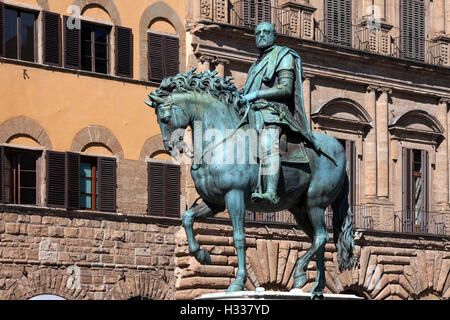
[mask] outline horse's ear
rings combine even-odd
[[[154,94],[150,93],[148,96],[151,101],[152,106],[151,107],[155,108],[156,106],[157,105],[166,103],[164,102],[166,101],[162,98]],[[148,104],[147,101],[146,103]]]
[[[156,107],[153,103],[146,101],[143,102],[148,105],[148,106],[152,108],[156,108]]]

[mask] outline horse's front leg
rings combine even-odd
[[[225,195],[225,200],[226,204],[233,227],[233,234],[234,244],[238,258],[238,270],[236,275],[236,279],[232,282],[228,288],[227,292],[241,291],[243,290],[247,277],[246,263],[245,236],[244,224],[245,212],[244,194],[242,190],[232,190]]]
[[[189,251],[196,259],[196,260],[202,264],[210,264],[211,261],[210,256],[207,250],[201,249],[199,244],[195,238],[193,228],[194,220],[210,217],[224,210],[224,208],[219,207],[215,206],[202,202],[202,203],[195,205],[182,214],[182,224],[185,230],[188,242]]]

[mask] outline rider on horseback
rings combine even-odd
[[[255,32],[256,38],[256,45],[260,53],[260,57],[249,69],[248,76],[239,105],[244,109],[248,101],[252,103],[249,119],[255,119],[256,130],[260,130],[263,126],[267,129],[279,130],[281,125],[287,126],[290,130],[301,134],[304,138],[317,152],[321,151],[314,139],[304,111],[302,87],[302,66],[300,57],[295,51],[289,48],[275,45],[276,32],[274,26],[267,22],[262,22],[257,27]],[[274,142],[271,135],[260,135],[259,146],[261,166],[271,173],[265,176],[265,193],[257,189],[252,195],[252,200],[266,200],[274,204],[278,203],[277,189],[279,177],[280,159],[280,152],[273,152],[273,145],[278,143],[278,138]],[[264,125],[258,125],[258,119],[262,118]]]

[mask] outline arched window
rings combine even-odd
[[[64,298],[56,295],[50,294],[42,294],[33,297],[27,300],[61,300],[59,301],[68,300]]]

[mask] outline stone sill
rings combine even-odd
[[[42,206],[16,205],[15,204],[0,204],[0,213],[13,213],[33,215],[52,216],[63,218],[74,218],[96,220],[103,220],[123,222],[145,223],[152,224],[157,224],[173,226],[181,226],[181,218],[165,217],[129,214],[117,212],[113,213],[96,211],[78,210],[68,210],[64,208],[53,208]]]
[[[160,83],[152,81],[146,81],[123,77],[109,74],[105,74],[73,69],[52,65],[42,64],[35,62],[31,62],[20,60],[0,57],[0,64],[6,63],[7,64],[12,64],[20,66],[29,67],[50,71],[54,71],[64,73],[74,74],[74,75],[90,77],[127,83],[149,87],[159,87]]]

